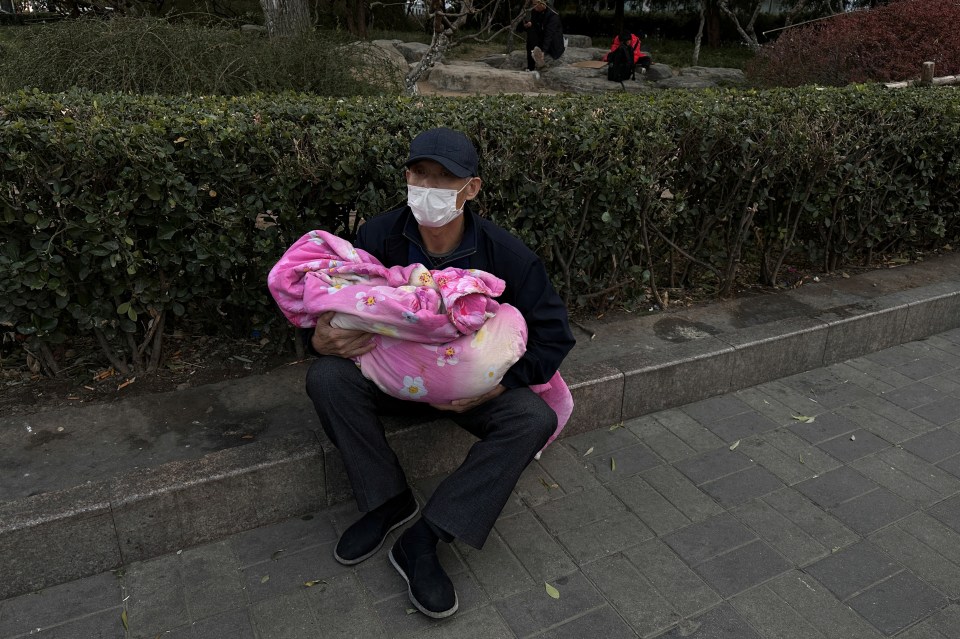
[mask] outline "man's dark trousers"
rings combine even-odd
[[[379,415],[408,415],[449,418],[478,438],[461,465],[438,486],[423,509],[423,516],[433,525],[476,548],[481,547],[525,468],[554,432],[557,424],[556,414],[543,400],[528,388],[511,389],[475,408],[462,413],[439,411],[423,403],[400,400],[389,396],[364,377],[353,361],[333,356],[322,356],[313,363],[307,374],[306,387],[327,435],[340,452],[359,508],[366,513],[407,489],[407,480],[394,451],[389,447]]]

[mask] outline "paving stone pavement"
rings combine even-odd
[[[336,538],[358,515],[352,502],[104,573],[0,602],[0,639],[28,637],[170,639],[410,638],[414,639],[634,637],[650,638],[771,639],[959,639],[960,625],[960,333],[958,329],[851,360],[560,440],[526,471],[482,552],[461,544],[441,545],[442,559],[458,590],[461,610],[449,620],[433,621],[412,610],[403,580],[388,565],[385,548],[358,567],[342,567],[331,558]],[[441,477],[415,486],[422,502]],[[559,599],[548,595],[546,583],[558,590]]]

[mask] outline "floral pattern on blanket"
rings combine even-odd
[[[495,301],[506,285],[500,278],[480,270],[451,268],[431,271],[421,264],[385,267],[372,255],[325,231],[309,231],[289,248],[268,275],[268,287],[282,312],[293,325],[304,328],[315,326],[317,315],[335,310],[332,326],[374,333],[375,349],[355,359],[363,374],[388,395],[408,400],[441,404],[482,395],[497,386],[508,369],[525,354],[527,334],[526,322],[515,307]],[[559,427],[550,441],[556,437],[571,414],[573,403],[569,390],[558,373],[546,384],[532,387],[558,414]]]

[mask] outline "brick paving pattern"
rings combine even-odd
[[[353,502],[105,573],[0,602],[0,637],[220,639],[371,638],[569,638],[858,639],[863,638],[958,639],[960,632],[960,329],[930,338],[561,440],[527,470],[482,552],[458,543],[441,547],[441,557],[459,592],[460,612],[440,623],[412,611],[403,581],[388,564],[385,549],[353,569],[331,559],[336,537],[357,515]],[[422,502],[440,477],[415,486]],[[548,596],[545,583],[557,588],[559,599]]]

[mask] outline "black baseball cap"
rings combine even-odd
[[[420,160],[431,160],[436,161],[456,176],[461,178],[478,176],[478,155],[474,146],[466,135],[458,131],[443,127],[426,130],[416,136],[411,143],[409,156],[406,163],[407,167]]]

